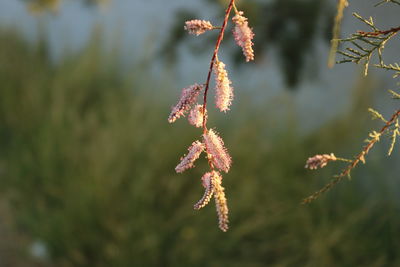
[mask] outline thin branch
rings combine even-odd
[[[400,115],[400,110],[397,110],[392,116],[390,120],[384,125],[378,133],[375,133],[375,138],[372,138],[359,154],[356,157],[340,174],[336,176],[326,185],[321,189],[310,196],[306,198],[302,201],[302,204],[306,204],[310,203],[316,199],[322,194],[330,190],[334,186],[346,177],[350,176],[351,170],[355,168],[359,163],[360,161],[365,162],[365,157],[368,153],[375,143],[379,141],[379,137],[391,126],[396,122]]]
[[[207,130],[205,113],[207,105],[207,94],[208,92],[211,75],[213,68],[219,49],[221,43],[223,39],[224,33],[226,28],[230,13],[233,7],[234,3],[235,0],[230,0],[230,2],[228,8],[226,9],[225,16],[222,26],[217,39],[213,55],[211,60],[208,74],[206,84],[205,82],[205,87],[203,101],[203,125],[202,123],[203,130],[203,134],[206,134]]]
[[[340,32],[342,17],[343,19],[343,12],[345,8],[348,4],[347,0],[339,0],[337,8],[337,14],[334,21],[333,33],[333,37],[331,43],[331,48],[329,53],[328,62],[328,67],[332,68],[334,66],[335,62],[335,55],[338,47],[339,41]]]
[[[383,35],[387,35],[391,33],[395,33],[399,31],[400,31],[400,26],[398,27],[394,27],[388,30],[378,30],[370,32],[358,31],[359,34],[366,37],[371,37]]]

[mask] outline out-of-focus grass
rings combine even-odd
[[[175,175],[174,167],[199,132],[180,120],[173,127],[166,122],[170,103],[165,103],[165,97],[143,90],[163,83],[147,76],[146,70],[134,69],[130,75],[125,76],[114,61],[100,49],[95,40],[79,54],[69,56],[57,64],[49,60],[44,44],[30,45],[13,33],[0,31],[0,182],[3,201],[10,205],[15,223],[15,230],[32,240],[39,240],[46,245],[49,255],[48,263],[58,266],[399,266],[400,234],[399,189],[397,159],[374,160],[354,173],[354,180],[343,183],[311,205],[300,205],[300,200],[325,183],[336,167],[330,167],[315,174],[304,169],[305,158],[316,153],[336,151],[352,154],[358,149],[366,133],[367,124],[359,119],[367,116],[365,111],[370,102],[367,84],[361,84],[356,87],[353,108],[347,115],[327,124],[308,136],[299,135],[296,129],[300,123],[294,114],[289,114],[292,119],[273,119],[284,117],[267,107],[255,107],[250,104],[238,104],[228,117],[216,123],[234,159],[232,171],[223,177],[230,208],[231,228],[226,234],[219,231],[213,204],[198,212],[191,207],[202,196],[200,177],[207,168],[204,160],[194,169],[182,175]],[[378,149],[376,159],[385,152]]]

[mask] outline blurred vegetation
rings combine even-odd
[[[232,171],[223,178],[230,207],[231,228],[226,234],[219,231],[212,204],[197,213],[191,207],[201,197],[202,189],[199,181],[205,160],[196,168],[182,175],[176,175],[173,170],[180,157],[199,133],[180,120],[173,128],[166,121],[170,104],[162,92],[148,89],[168,86],[163,80],[152,77],[142,66],[134,66],[129,72],[121,70],[114,54],[101,50],[96,35],[82,52],[68,55],[58,63],[53,62],[47,54],[48,49],[42,41],[32,45],[17,34],[3,29],[0,33],[0,172],[2,203],[9,206],[15,232],[27,239],[20,253],[26,257],[31,243],[38,240],[46,246],[48,256],[42,263],[49,266],[400,266],[400,207],[397,157],[381,160],[385,152],[374,151],[368,166],[355,170],[352,181],[343,183],[308,207],[300,205],[301,199],[319,188],[339,166],[331,166],[315,175],[303,168],[307,156],[324,151],[336,151],[348,156],[357,151],[368,130],[367,121],[363,120],[372,100],[371,81],[362,80],[355,86],[352,107],[334,120],[306,135],[297,131],[301,123],[287,98],[268,101],[259,106],[249,103],[244,94],[228,116],[231,121],[218,121],[219,129],[234,159]]]
[[[41,14],[45,12],[57,13],[59,11],[61,4],[65,1],[63,0],[20,0],[25,2],[28,10],[32,13],[35,14]],[[108,4],[110,0],[76,0],[82,2],[85,6],[89,7],[98,6],[104,6]]]

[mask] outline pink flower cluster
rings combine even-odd
[[[252,39],[254,38],[254,34],[252,30],[249,26],[248,23],[247,18],[243,16],[243,12],[239,11],[232,19],[235,24],[235,29],[234,27],[233,34],[236,42],[241,48],[242,46],[242,50],[247,62],[254,60],[254,52],[252,47],[253,45]]]
[[[191,107],[196,101],[199,94],[203,87],[202,85],[195,84],[191,86],[183,89],[181,95],[180,99],[176,105],[173,108],[167,120],[171,123],[175,122],[176,120],[182,116],[185,116],[185,114]]]
[[[335,161],[337,160],[336,156],[332,153],[329,155],[330,154],[316,155],[315,156],[308,158],[308,159],[306,163],[305,168],[307,168],[311,170],[317,169],[318,167],[321,168],[325,167],[328,163],[330,161]]]
[[[225,148],[223,140],[217,134],[213,129],[210,129],[207,133],[203,135],[204,142],[205,144],[207,153],[215,168],[225,171],[226,173],[230,171],[229,170],[231,165],[231,158],[226,148]]]
[[[204,174],[202,178],[202,184],[205,189],[205,191],[203,197],[194,205],[194,209],[198,210],[204,207],[208,204],[212,197],[214,193],[214,186],[212,181],[213,177],[213,173],[211,172],[207,172],[209,173]]]
[[[212,179],[214,191],[214,195],[219,222],[219,227],[222,231],[226,232],[228,229],[229,218],[228,217],[229,210],[227,205],[227,201],[222,184],[222,177],[218,172],[214,172],[214,178]]]
[[[233,98],[233,88],[231,85],[231,81],[229,80],[227,72],[225,68],[225,64],[222,62],[217,60],[215,63],[214,67],[214,71],[216,84],[216,100],[215,98],[217,108],[225,112],[229,109],[230,104],[231,105]]]
[[[188,117],[188,120],[190,124],[198,128],[202,126],[203,121],[203,106],[199,104],[196,104],[191,110]],[[207,110],[205,110],[205,117],[204,119],[207,120]]]
[[[181,173],[186,170],[194,167],[194,162],[198,159],[200,155],[204,150],[205,147],[204,144],[199,141],[194,141],[187,151],[189,151],[187,155],[182,158],[181,157],[181,162],[177,165],[175,169],[177,173]]]
[[[205,189],[203,197],[194,205],[194,209],[200,209],[207,205],[210,201],[213,196],[214,196],[219,223],[219,227],[222,231],[226,232],[228,230],[228,226],[229,220],[228,215],[229,211],[226,198],[222,184],[222,177],[219,172],[215,171],[205,173],[202,178],[202,183]]]
[[[197,35],[197,36],[204,33],[205,32],[213,29],[213,25],[208,21],[202,20],[189,20],[191,21],[186,21],[185,24],[184,29],[188,31],[191,34]]]

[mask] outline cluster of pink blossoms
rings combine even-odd
[[[198,94],[199,96],[201,89],[202,91],[203,86],[196,84],[184,89],[183,88],[180,99],[176,105],[173,108],[167,120],[171,123],[175,122],[176,120],[182,116],[186,116],[184,115],[189,111],[191,107],[197,100]]]
[[[330,154],[328,154],[316,155],[312,157],[308,158],[308,159],[306,163],[305,168],[307,168],[311,170],[314,170],[318,168],[318,167],[321,168],[325,167],[327,165],[329,161],[335,161],[337,160],[336,156],[332,153]]]
[[[214,196],[219,223],[219,228],[224,232],[228,230],[228,208],[220,171],[229,172],[232,162],[231,157],[226,148],[222,139],[214,129],[207,129],[206,125],[207,121],[206,98],[210,80],[210,76],[213,70],[215,78],[215,102],[216,106],[220,111],[224,112],[228,111],[233,99],[233,89],[223,62],[219,61],[217,53],[221,42],[230,12],[235,2],[231,1],[222,27],[214,27],[209,21],[201,20],[191,20],[186,22],[184,27],[190,34],[199,35],[214,29],[221,29],[210,67],[207,83],[203,85],[195,84],[183,89],[178,103],[173,107],[168,119],[171,124],[179,118],[184,116],[189,112],[188,119],[189,123],[194,126],[203,128],[203,133],[201,139],[194,141],[188,149],[187,155],[183,156],[180,162],[175,169],[177,173],[181,173],[186,170],[194,167],[194,163],[204,151],[211,170],[205,173],[201,179],[205,191],[203,197],[194,205],[194,209],[198,210],[206,206]],[[236,15],[232,19],[234,24],[233,35],[237,44],[242,48],[246,61],[254,60],[254,53],[252,47],[253,33],[241,11],[237,11],[235,6]],[[201,92],[204,92],[203,105],[197,103],[197,99]]]
[[[197,36],[209,30],[212,30],[213,28],[212,24],[208,21],[202,20],[190,20],[192,21],[187,21],[185,24],[187,25],[183,28],[186,30],[191,34],[197,35]]]
[[[216,86],[216,93],[215,100],[217,108],[221,111],[222,111],[226,112],[231,104],[233,99],[233,89],[231,85],[231,81],[229,80],[227,72],[225,69],[225,65],[223,62],[217,61],[216,61],[214,65],[214,70]]]
[[[254,52],[252,47],[253,45],[252,39],[254,38],[254,34],[251,29],[250,27],[249,29],[247,18],[243,16],[243,12],[241,11],[236,14],[236,16],[232,19],[235,24],[235,27],[233,32],[236,43],[241,47],[244,55],[245,55],[246,59],[247,62],[253,60],[254,60]]]

